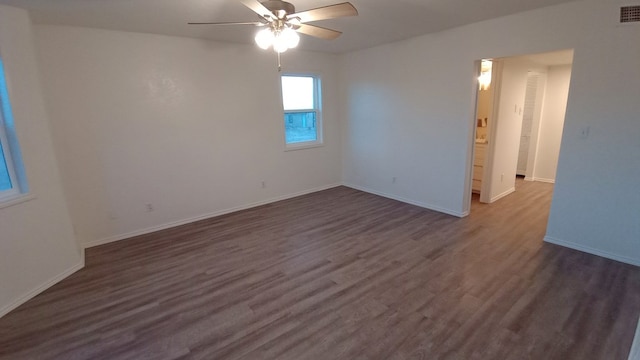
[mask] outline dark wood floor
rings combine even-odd
[[[542,242],[553,185],[518,181],[517,192],[491,205],[473,203],[471,216],[460,219],[347,188],[340,187],[87,250],[87,267],[0,319],[0,359],[546,359],[627,359],[640,309],[640,272],[639,268]]]

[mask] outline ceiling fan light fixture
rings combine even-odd
[[[318,21],[358,15],[357,9],[351,3],[347,2],[319,7],[297,13],[294,5],[284,0],[238,0],[244,5],[259,16],[259,21],[237,22],[189,22],[190,25],[249,25],[266,27],[256,33],[254,39],[258,47],[266,51],[271,46],[278,55],[278,69],[281,70],[280,59],[280,54],[291,48],[297,47],[300,41],[299,32],[312,37],[329,40],[335,39],[343,33],[339,31],[306,23]]]
[[[274,39],[273,46],[273,50],[278,53],[282,53],[289,49],[286,43],[285,38],[280,35],[282,34],[277,34]]]
[[[271,29],[269,28],[264,28],[266,29],[259,30],[256,34],[256,35],[254,39],[256,43],[261,49],[265,50],[269,48],[274,42],[275,37]]]
[[[265,50],[272,46],[275,52],[282,53],[291,48],[295,48],[299,44],[300,38],[296,31],[288,27],[281,30],[275,30],[272,28],[266,28],[258,31],[255,37],[255,42],[260,48]]]
[[[294,48],[298,46],[300,39],[300,37],[297,32],[290,28],[284,28],[280,34],[280,36],[283,40],[288,48]]]

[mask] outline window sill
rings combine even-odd
[[[32,200],[36,198],[36,195],[32,193],[27,193],[25,194],[21,194],[14,196],[6,198],[7,199],[0,200],[0,209],[5,208],[23,203]]]
[[[315,148],[324,146],[324,144],[322,143],[315,142],[311,143],[305,143],[293,144],[285,145],[285,147],[284,151],[292,151],[304,149]]]

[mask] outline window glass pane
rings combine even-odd
[[[296,113],[285,113],[284,117],[285,125],[285,139],[287,144],[291,143],[295,143],[313,141],[317,141],[316,116],[316,112],[298,112]]]
[[[284,110],[301,110],[314,109],[314,77],[290,76],[282,76],[282,86],[283,104]]]
[[[20,192],[28,192],[23,166],[15,132],[15,128],[10,105],[2,59],[0,59],[0,198],[5,199]]]
[[[0,191],[8,190],[12,188],[12,185],[8,171],[7,166],[2,148],[1,143],[0,146]]]

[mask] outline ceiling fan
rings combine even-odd
[[[256,13],[259,17],[259,21],[241,22],[189,22],[190,25],[250,25],[265,27],[256,34],[255,39],[257,45],[263,49],[271,47],[278,55],[278,64],[280,70],[280,54],[291,48],[296,47],[299,42],[299,33],[323,39],[331,40],[340,36],[342,32],[335,30],[308,24],[308,22],[358,15],[356,8],[349,2],[340,3],[299,12],[296,12],[293,4],[280,0],[269,0],[261,2],[254,0],[240,0],[244,5]]]

